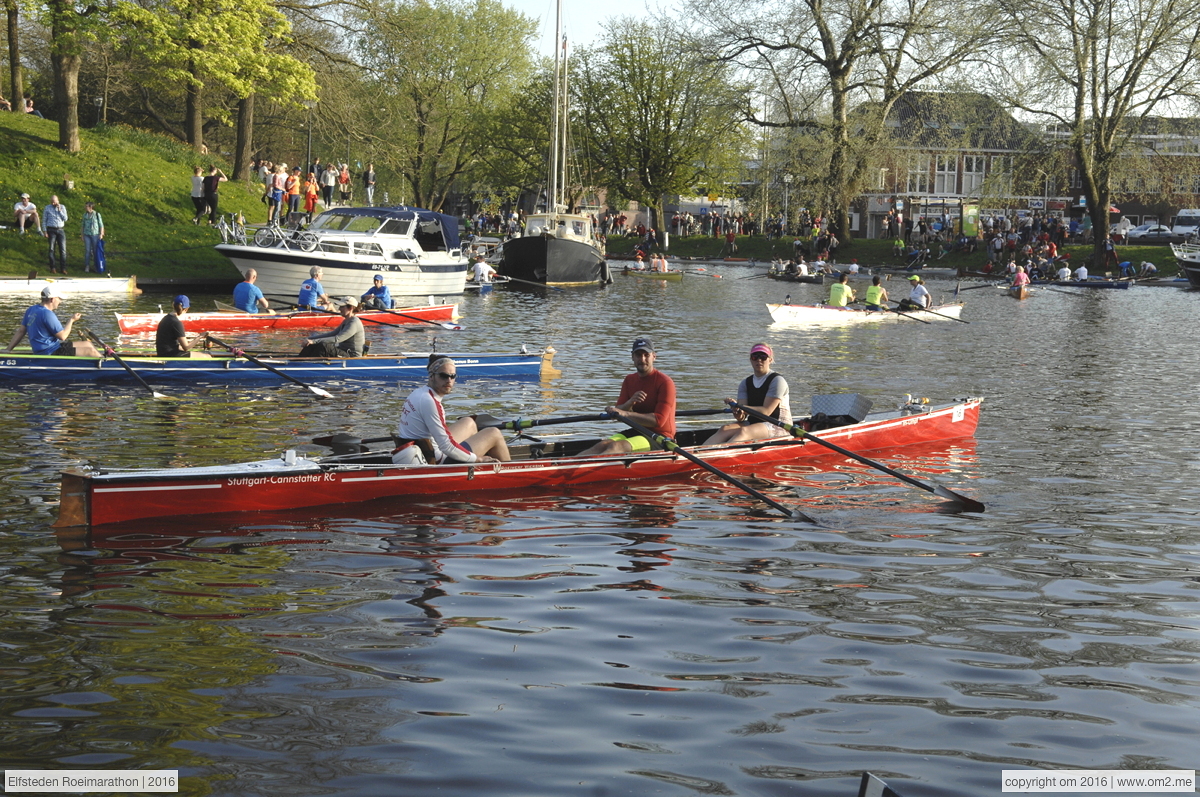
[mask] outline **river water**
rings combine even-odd
[[[9,443],[0,454],[0,762],[8,769],[178,769],[190,795],[852,795],[864,769],[882,776],[905,797],[1000,794],[1002,769],[1195,769],[1200,677],[1197,454],[1198,370],[1190,334],[1200,296],[1171,288],[1039,293],[1021,304],[990,288],[964,292],[966,324],[909,322],[819,331],[772,326],[764,301],[813,301],[823,289],[747,278],[750,268],[725,265],[673,285],[620,276],[606,289],[464,297],[462,333],[373,331],[375,350],[502,351],[553,344],[561,376],[543,381],[463,380],[447,408],[516,417],[595,412],[615,398],[634,335],[653,335],[685,408],[717,407],[749,371],[747,352],[756,341],[771,343],[800,415],[812,393],[859,392],[887,408],[909,393],[935,400],[985,396],[977,437],[919,450],[881,452],[880,460],[984,501],[985,514],[948,515],[933,497],[853,463],[781,467],[747,477],[756,487],[820,520],[819,526],[784,519],[714,477],[609,486],[563,495],[332,507],[214,522],[182,504],[176,519],[91,533],[55,529],[58,470],[85,462],[113,467],[211,464],[269,456],[329,432],[387,433],[413,384],[326,384],[336,398],[323,401],[294,386],[168,385],[169,402],[126,385],[1,385],[0,415]],[[70,302],[103,337],[117,335],[109,310],[152,309],[164,296]],[[604,432],[599,424],[545,427],[546,436]],[[6,336],[26,303],[0,304]],[[935,296],[949,294],[955,283],[932,280]]]

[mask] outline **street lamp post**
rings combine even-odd
[[[788,174],[783,174],[783,180],[785,187],[784,217],[782,234],[786,235],[789,234],[790,219],[789,212],[789,201],[790,185],[793,179],[792,175]]]
[[[96,108],[96,126],[100,126],[101,113],[104,102],[104,97],[100,95],[94,96],[94,104]]]

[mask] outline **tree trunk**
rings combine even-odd
[[[249,180],[253,148],[254,112],[254,93],[238,101],[237,127],[234,160],[234,179]],[[308,171],[307,163],[302,169]]]
[[[185,88],[185,119],[184,130],[186,143],[198,152],[203,152],[203,135],[202,94],[203,87],[199,77],[197,64],[193,59],[189,64],[189,71],[192,75],[192,79]]]
[[[81,148],[79,128],[78,105],[78,82],[81,60],[78,55],[52,54],[51,59],[53,68],[55,100],[59,111],[59,146],[68,152],[79,152]]]
[[[18,22],[19,22],[19,11],[16,0],[6,0],[8,47],[10,70],[11,91],[9,96],[12,106],[11,110],[18,113],[23,110],[19,103],[23,95],[23,79],[20,58]]]

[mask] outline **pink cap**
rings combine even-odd
[[[773,352],[771,348],[764,344],[756,344],[750,351],[751,355],[761,352],[766,354],[773,359]]]

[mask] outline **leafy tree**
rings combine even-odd
[[[316,87],[312,70],[288,54],[284,48],[290,41],[290,23],[268,0],[147,0],[143,2],[120,0],[113,15],[133,32],[130,41],[135,52],[150,64],[147,85],[168,88],[182,84],[185,96],[185,118],[182,138],[198,151],[204,144],[205,90],[225,89],[242,99],[257,91],[268,91],[281,101],[315,97]]]
[[[1008,23],[1003,31],[1012,49],[994,63],[994,81],[1011,105],[1048,122],[1049,133],[1060,136],[1078,169],[1095,237],[1094,262],[1104,263],[1104,242],[1109,230],[1109,208],[1123,162],[1146,146],[1147,135],[1159,132],[1152,114],[1193,102],[1200,96],[1200,27],[1200,0],[1050,0],[1033,3],[1020,0],[1000,6]]]
[[[754,107],[747,103],[747,118],[757,125],[809,131],[828,158],[827,170],[808,186],[819,209],[830,214],[838,231],[848,230],[849,205],[872,181],[875,156],[885,141],[888,119],[896,102],[911,90],[930,84],[936,77],[969,64],[987,44],[994,4],[953,0],[807,0],[751,6],[732,0],[690,0],[689,8],[705,31],[709,49],[719,60],[741,67],[769,100]]]
[[[574,71],[573,93],[579,118],[580,143],[592,168],[592,179],[618,198],[641,203],[651,210],[651,226],[662,230],[663,204],[668,195],[696,193],[698,187],[724,183],[746,154],[747,137],[740,123],[739,102],[743,93],[725,64],[699,58],[680,28],[670,21],[655,23],[620,18],[606,26],[600,45],[584,51]]]
[[[496,142],[488,135],[495,118],[507,113],[518,88],[525,83],[532,68],[529,45],[536,30],[535,22],[495,0],[385,0],[369,7],[356,9],[352,15],[359,33],[354,39],[354,51],[369,74],[362,82],[343,74],[343,113],[331,118],[327,103],[321,119],[342,127],[348,137],[364,142],[376,165],[400,175],[413,204],[440,210],[457,181],[488,159]]]

